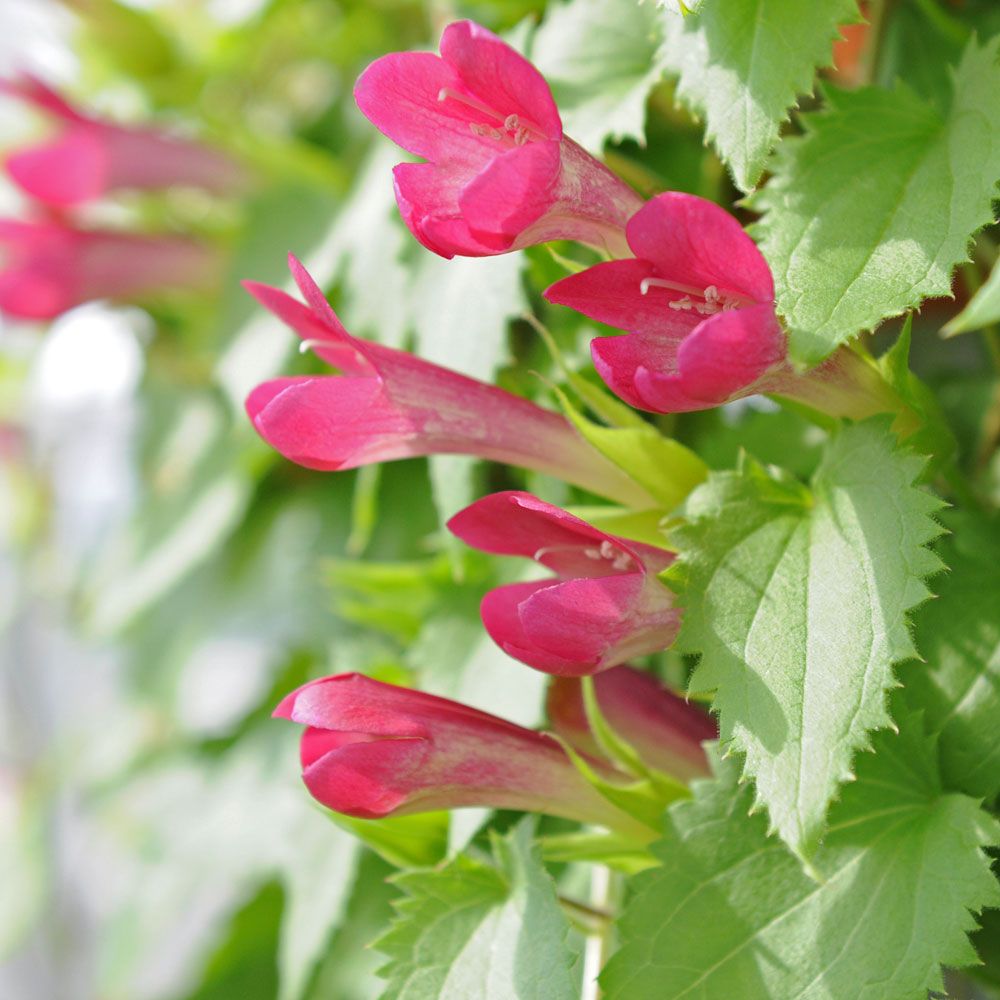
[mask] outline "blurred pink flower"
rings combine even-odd
[[[299,746],[304,781],[311,794],[327,808],[362,819],[472,806],[536,811],[640,834],[643,828],[593,789],[575,767],[556,739],[450,700],[351,673],[314,680],[285,697],[273,714],[307,726]],[[609,780],[621,780],[595,760],[591,765]]]
[[[23,319],[50,319],[81,303],[99,298],[129,299],[161,290],[210,287],[219,276],[220,258],[213,248],[190,239],[172,236],[151,236],[96,230],[79,230],[59,222],[31,222],[0,219],[0,311]]]
[[[652,674],[627,666],[619,666],[596,675],[592,683],[601,714],[614,731],[635,749],[645,764],[685,782],[710,773],[702,743],[718,738],[717,726],[705,711],[668,690]],[[576,750],[600,758],[604,754],[588,724],[580,679],[556,676],[551,682],[547,698],[547,713],[553,730]]]
[[[45,112],[58,123],[58,131],[50,141],[12,154],[5,163],[10,176],[27,194],[54,207],[65,208],[96,199],[115,189],[153,189],[179,185],[194,186],[225,194],[243,186],[247,177],[242,167],[225,154],[200,143],[167,136],[154,129],[120,126],[82,113],[42,82],[28,75],[13,81],[0,81],[0,92],[17,97]]]
[[[665,550],[606,534],[565,511],[524,492],[508,491],[484,497],[454,516],[447,524],[450,530],[469,545],[487,552],[531,558],[555,572],[558,579],[507,584],[485,594],[481,608],[483,623],[493,640],[511,656],[544,672],[568,676],[588,675],[671,645],[681,620],[670,591],[655,577],[673,561],[673,555]]]
[[[767,389],[765,378],[785,365],[786,338],[773,310],[774,288],[770,269],[757,247],[735,219],[717,205],[692,195],[670,192],[650,200],[627,224],[627,238],[636,258],[602,263],[553,284],[544,294],[549,301],[566,305],[596,320],[629,331],[629,336],[596,338],[591,345],[594,362],[604,381],[623,399],[636,407],[660,413],[702,409]]]
[[[361,111],[387,137],[429,162],[400,164],[394,170],[396,197],[405,222],[422,245],[444,257],[492,255],[555,239],[569,239],[591,244],[615,254],[628,254],[623,225],[643,202],[626,184],[563,133],[560,117],[547,83],[535,67],[495,35],[470,20],[451,23],[443,33],[439,55],[417,52],[395,53],[379,58],[363,72],[354,90]]]
[[[650,507],[653,499],[588,444],[566,419],[515,395],[406,353],[350,336],[302,265],[292,257],[289,265],[308,306],[276,289],[248,281],[245,286],[262,304],[291,327],[318,356],[343,373],[336,376],[303,376],[274,379],[253,389],[246,402],[247,412],[260,435],[284,456],[306,467],[323,470],[347,469],[370,463],[438,453],[467,454],[544,472],[624,503]]]

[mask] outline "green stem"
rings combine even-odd
[[[862,65],[862,79],[871,86],[877,82],[883,58],[888,26],[895,0],[871,0],[868,10],[869,36]]]

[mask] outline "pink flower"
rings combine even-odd
[[[685,782],[710,773],[702,743],[718,738],[717,726],[705,712],[671,692],[649,673],[626,666],[619,666],[601,673],[594,678],[594,689],[601,714],[617,735],[629,743],[647,765]],[[575,678],[556,677],[550,684],[547,700],[547,713],[554,731],[578,751],[596,757],[602,757],[602,751],[588,724],[580,681]]]
[[[209,287],[218,277],[220,261],[214,249],[189,239],[170,236],[146,236],[106,231],[82,231],[57,222],[29,222],[0,219],[0,311],[24,319],[50,319],[76,305],[98,298],[129,299],[159,290]]]
[[[394,172],[397,201],[407,226],[425,247],[445,257],[491,255],[554,239],[572,239],[618,253],[628,253],[623,231],[626,220],[642,205],[641,199],[608,169],[563,134],[560,117],[547,82],[531,64],[491,32],[467,20],[450,24],[441,36],[440,57],[429,53],[394,53],[376,60],[359,78],[354,93],[360,109],[377,128],[402,147],[428,162],[399,164]]]
[[[541,812],[636,833],[644,829],[595,791],[576,769],[557,740],[453,701],[350,673],[314,680],[284,698],[273,715],[305,725],[300,751],[304,782],[312,795],[330,809],[363,819],[472,806],[514,809]],[[609,780],[616,780],[614,773],[596,761],[589,763]]]
[[[222,193],[243,185],[246,179],[243,169],[225,154],[196,142],[170,137],[155,130],[120,126],[83,114],[39,80],[27,76],[15,81],[0,81],[0,90],[40,108],[59,123],[59,130],[51,141],[11,155],[5,164],[12,178],[28,195],[56,207],[67,207],[90,201],[118,188],[152,189],[178,185],[191,185]]]
[[[484,624],[493,640],[511,656],[544,672],[572,676],[588,675],[671,645],[679,627],[680,613],[673,605],[672,594],[655,576],[672,562],[673,554],[655,547],[609,535],[570,514],[527,493],[511,491],[486,496],[460,512],[447,523],[450,530],[469,545],[487,552],[528,557],[555,572],[559,579],[513,583],[486,593],[481,608]]]
[[[557,282],[544,293],[549,301],[572,307],[590,317],[629,332],[629,336],[596,338],[591,345],[597,371],[617,395],[636,407],[661,413],[705,409],[735,398],[766,390],[766,377],[785,365],[786,338],[773,309],[774,288],[770,268],[753,242],[734,218],[715,204],[691,195],[669,192],[652,199],[630,219],[625,232],[636,258],[602,263]]]
[[[586,443],[567,420],[515,395],[396,350],[350,336],[302,265],[292,257],[289,265],[308,306],[276,289],[250,282],[245,286],[262,304],[298,332],[319,357],[342,372],[341,376],[308,376],[279,378],[256,387],[247,399],[247,412],[261,436],[288,459],[313,469],[332,470],[433,453],[462,453],[542,471],[621,502],[642,507],[655,505],[649,495]]]

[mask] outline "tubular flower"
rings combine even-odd
[[[248,282],[246,288],[267,308],[294,329],[319,357],[342,372],[339,376],[284,377],[259,385],[248,397],[246,406],[253,424],[266,441],[292,461],[314,469],[333,470],[434,453],[461,453],[542,471],[621,502],[646,507],[654,505],[650,496],[584,441],[567,420],[520,397],[397,350],[355,338],[347,332],[303,266],[292,257],[290,267],[308,306],[277,289]]]
[[[858,419],[899,407],[899,402],[871,366],[846,347],[809,373],[797,374],[787,358],[787,338],[775,314],[773,277],[764,257],[736,220],[718,205],[692,195],[670,192],[656,196],[629,220],[626,233],[635,258],[601,263],[553,284],[544,294],[549,301],[570,307],[594,319],[627,331],[629,335],[597,338],[590,345],[595,366],[607,385],[629,404],[648,411],[668,413],[705,409],[746,396],[767,392],[788,396],[833,415]]]
[[[709,774],[709,765],[701,743],[718,738],[717,726],[705,712],[667,689],[649,673],[627,666],[618,666],[594,677],[594,691],[601,714],[616,733],[632,746],[647,765],[685,782]],[[551,682],[547,697],[547,712],[553,730],[576,750],[592,756],[602,757],[602,751],[588,724],[580,680],[573,678],[557,677]]]
[[[627,224],[627,238],[636,258],[602,263],[555,283],[544,293],[549,301],[569,306],[597,320],[629,331],[630,336],[596,338],[591,345],[596,369],[617,395],[636,407],[661,413],[702,409],[758,391],[762,379],[785,363],[785,337],[774,313],[774,283],[767,262],[736,220],[721,208],[696,196],[669,192],[650,200]]]
[[[304,781],[311,794],[327,808],[363,819],[472,806],[480,806],[541,812],[631,832],[639,832],[643,828],[598,793],[579,773],[558,740],[450,700],[350,673],[315,680],[285,697],[273,715],[306,725],[299,748]],[[615,774],[597,762],[591,764],[612,781]]]
[[[624,237],[624,222],[643,204],[640,198],[607,168],[566,136],[549,87],[536,68],[491,32],[470,21],[451,23],[442,34],[439,56],[429,53],[394,53],[378,59],[365,70],[354,87],[360,111],[385,135],[428,162],[399,164],[394,171],[396,197],[406,225],[424,246],[443,257],[492,255],[555,239],[579,240],[617,254],[629,253]]]
[[[196,186],[224,194],[245,182],[244,170],[227,155],[196,142],[170,137],[152,129],[124,127],[83,114],[42,82],[28,75],[16,81],[0,81],[0,90],[35,106],[57,121],[60,127],[52,141],[12,154],[5,163],[10,176],[28,195],[55,207],[69,207],[93,200],[115,189],[154,189],[177,185]]]
[[[217,278],[220,260],[215,250],[199,242],[175,236],[148,236],[108,231],[84,231],[56,222],[29,222],[0,219],[0,311],[23,319],[50,319],[83,302],[101,298],[127,299],[164,289],[204,288]]]
[[[484,624],[492,639],[512,657],[547,673],[570,676],[588,675],[612,667],[632,657],[663,649],[673,641],[679,628],[680,611],[673,606],[672,594],[655,576],[673,561],[671,552],[606,534],[567,512],[524,492],[509,491],[486,496],[454,516],[448,523],[449,529],[466,543],[487,552],[531,558],[556,573],[558,579],[508,584],[487,593],[480,607]]]

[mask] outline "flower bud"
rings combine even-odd
[[[300,751],[304,782],[313,796],[330,809],[356,817],[373,818],[471,806],[537,811],[636,834],[644,828],[598,793],[577,770],[558,740],[453,701],[349,672],[313,681],[285,697],[273,714],[305,725]],[[616,780],[613,772],[592,761],[597,770]]]
[[[633,748],[645,764],[683,782],[709,774],[709,766],[702,743],[718,738],[717,726],[706,712],[671,692],[649,673],[627,666],[619,666],[593,677],[593,685],[599,711],[614,733]],[[603,752],[588,723],[581,681],[575,678],[557,677],[550,683],[547,699],[547,715],[554,731],[580,752],[599,758]]]

